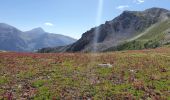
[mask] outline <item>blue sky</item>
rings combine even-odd
[[[170,9],[170,0],[5,0],[1,0],[0,7],[0,22],[6,23],[14,26],[23,31],[26,31],[32,29],[32,28],[41,27],[46,31],[48,32],[62,34],[70,36],[79,39],[83,33],[95,26],[105,22],[106,21],[111,20],[117,16],[124,10],[142,10],[153,7],[160,7],[168,9]],[[100,12],[98,11],[99,7],[99,1],[104,1],[101,5],[103,6],[99,8],[102,9]],[[96,17],[100,15],[102,17]]]

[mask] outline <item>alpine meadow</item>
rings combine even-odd
[[[170,5],[169,7],[170,1],[166,0],[114,0],[50,0],[46,1],[40,0],[2,0],[0,4],[0,79],[0,100],[170,100]]]

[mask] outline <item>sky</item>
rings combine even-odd
[[[0,7],[0,23],[6,23],[15,27],[23,31],[27,31],[37,27],[42,27],[46,32],[61,34],[73,37],[74,38],[79,39],[83,33],[84,33],[94,27],[104,23],[107,21],[114,19],[115,17],[119,15],[125,10],[137,11],[141,11],[152,7],[158,7],[165,8],[170,10],[170,0],[1,0]]]

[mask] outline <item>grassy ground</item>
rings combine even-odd
[[[62,99],[66,100],[77,99],[85,100],[89,99],[100,100],[112,100],[110,99],[119,100],[131,100],[135,99],[154,100],[170,100],[170,48],[164,47],[166,48],[161,48],[145,50],[127,51],[107,53],[93,54],[72,53],[56,54],[44,54],[24,53],[20,53],[0,52],[0,99],[21,99],[50,100],[55,100]],[[112,68],[98,66],[98,64],[102,64],[104,63],[108,63],[112,65]]]

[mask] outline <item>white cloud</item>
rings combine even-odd
[[[121,5],[117,7],[116,8],[116,9],[121,10],[126,10],[124,9],[128,8],[130,7],[127,5]]]
[[[45,22],[47,23],[44,23],[44,25],[49,26],[55,26],[51,23],[49,22]]]
[[[145,2],[145,0],[134,0],[135,3],[140,4]]]

